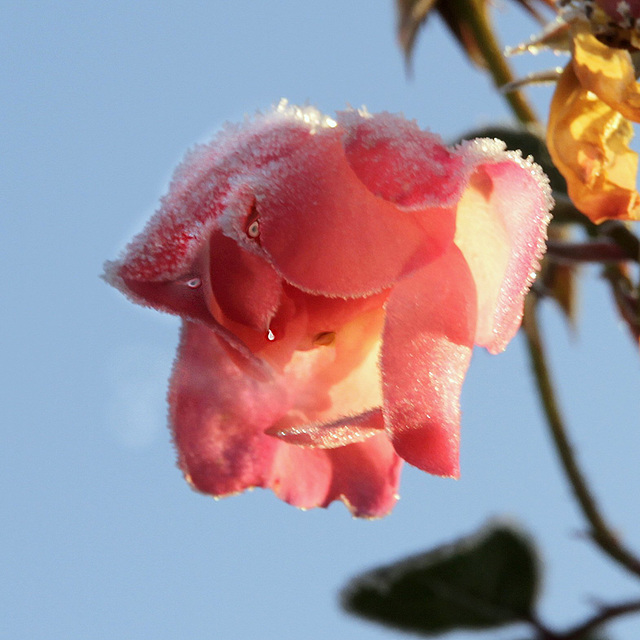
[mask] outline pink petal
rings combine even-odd
[[[120,263],[121,276],[137,280],[171,280],[181,275],[207,242],[213,225],[222,213],[226,196],[239,176],[256,174],[264,166],[289,155],[306,142],[311,134],[308,124],[280,111],[275,111],[239,125],[227,125],[209,144],[197,146],[189,152],[174,173],[167,195],[163,197],[160,208],[143,229],[128,245]]]
[[[475,342],[493,353],[502,351],[520,326],[525,295],[534,278],[545,247],[546,229],[550,216],[549,211],[552,205],[548,180],[537,165],[513,152],[504,152],[504,143],[495,140],[479,140],[465,144],[463,151],[476,168],[458,206],[455,242],[461,249],[472,271],[478,294],[478,322]]]
[[[106,263],[104,276],[107,281],[136,303],[170,313],[204,321],[209,316],[207,301],[207,287],[203,280],[208,281],[208,252],[205,246],[184,265],[179,273],[172,277],[148,278],[139,274],[131,275],[134,270],[126,254],[123,259]]]
[[[106,275],[108,281],[137,303],[180,316],[184,319],[203,323],[225,340],[231,356],[243,361],[243,366],[248,367],[254,375],[262,379],[269,379],[272,373],[268,364],[255,356],[247,346],[246,342],[222,323],[225,319],[212,294],[209,268],[208,251],[206,246],[185,269],[184,273],[176,279],[155,281],[135,278],[128,276],[127,263],[121,261],[108,263]]]
[[[452,209],[424,208],[417,210],[401,210],[396,205],[373,194],[357,176],[347,161],[338,130],[324,129],[316,132],[302,149],[272,168],[262,181],[253,185],[260,226],[260,243],[274,265],[288,282],[306,291],[327,296],[354,297],[368,295],[388,287],[404,274],[439,255],[452,240],[455,222]]]
[[[270,385],[272,394],[265,394],[265,385],[248,374],[237,360],[232,359],[220,338],[205,326],[185,321],[169,393],[170,416],[179,457],[179,465],[193,486],[203,492],[218,496],[236,493],[252,486],[263,486],[277,448],[277,442],[262,433],[274,420],[287,410],[287,396],[274,385]]]
[[[329,450],[303,448],[282,443],[277,454],[269,484],[278,497],[291,504],[305,508],[316,507],[326,507],[335,500],[342,500],[356,517],[374,518],[388,515],[398,499],[397,491],[402,463],[385,434],[380,434],[364,442]]]
[[[466,262],[457,248],[453,247],[445,255],[397,284],[388,301],[381,360],[385,421],[397,453],[408,462],[433,474],[458,477],[459,473],[459,398],[464,377],[470,360],[476,321],[476,302],[474,282]]]
[[[326,451],[333,464],[333,473],[332,482],[328,494],[330,500],[340,499],[347,505],[354,516],[372,518],[385,516],[391,511],[398,498],[398,490],[402,461],[397,455],[386,434],[380,434],[364,442]]]
[[[283,108],[237,127],[229,127],[209,144],[196,147],[177,170],[168,193],[157,213],[128,247],[118,266],[121,277],[139,281],[166,281],[180,278],[208,241],[214,227],[221,224],[225,233],[256,254],[266,256],[289,282],[313,293],[357,297],[379,291],[391,285],[398,277],[440,254],[453,237],[455,222],[452,206],[464,182],[456,154],[446,149],[434,135],[420,132],[416,125],[387,114],[366,120],[355,112],[341,116],[346,128],[332,126],[315,111]],[[250,243],[245,228],[248,200],[255,201],[260,215],[260,242]],[[368,146],[374,133],[379,143],[374,154],[357,154]],[[402,181],[403,170],[417,178],[414,186]],[[411,209],[399,211],[395,203]]]
[[[250,327],[266,334],[270,323],[278,307],[282,291],[282,282],[280,277],[271,265],[260,256],[242,249],[234,240],[223,235],[219,230],[211,234],[210,250],[211,287],[216,300],[224,315],[231,320]]]
[[[280,497],[290,503],[303,508],[326,506],[338,498],[347,502],[356,515],[368,517],[383,515],[393,507],[399,479],[400,463],[385,435],[372,438],[366,442],[341,448],[339,452],[298,447],[269,436],[263,432],[290,410],[290,395],[285,385],[274,381],[267,383],[253,378],[236,359],[230,358],[224,342],[213,332],[201,324],[186,322],[172,379],[169,398],[171,420],[181,468],[194,488],[215,496],[223,496],[240,492],[252,487],[270,487]],[[344,465],[357,465],[345,470]]]
[[[339,113],[337,119],[346,131],[343,141],[347,160],[351,168],[367,188],[377,196],[406,208],[447,207],[456,204],[466,180],[466,168],[464,160],[457,152],[445,146],[440,137],[427,131],[422,131],[414,121],[409,121],[399,115],[384,113],[363,117],[359,112],[352,110]]]

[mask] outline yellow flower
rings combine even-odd
[[[640,122],[640,92],[629,50],[607,46],[587,30],[589,26],[582,22],[572,26],[572,58],[560,78],[551,103],[547,134],[547,143],[554,162],[567,181],[568,192],[576,207],[596,223],[609,219],[640,220],[640,197],[636,188],[638,155],[628,147],[634,132],[630,121]]]

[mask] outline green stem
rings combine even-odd
[[[532,294],[527,297],[523,322],[529,352],[539,393],[554,442],[564,470],[583,513],[591,527],[590,536],[603,551],[636,576],[640,576],[640,560],[621,543],[605,522],[595,499],[577,463],[565,429],[563,420],[555,398],[554,388],[546,362],[546,358],[538,326],[537,315],[537,298]]]
[[[493,79],[495,86],[499,88],[513,81],[515,77],[503,53],[503,48],[498,41],[489,18],[485,0],[448,0],[458,4],[468,21],[468,25],[487,63],[488,70]],[[527,125],[537,123],[538,119],[533,109],[520,91],[516,90],[504,95],[514,114],[521,123]]]

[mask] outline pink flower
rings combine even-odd
[[[525,295],[542,255],[551,202],[547,180],[538,167],[495,140],[476,140],[448,150],[436,136],[397,115],[342,111],[334,121],[309,108],[282,106],[270,113],[223,131],[212,143],[194,148],[179,167],[157,213],[116,262],[107,264],[107,280],[136,302],[182,316],[183,330],[169,392],[170,415],[181,468],[194,488],[218,497],[253,487],[270,487],[281,499],[302,508],[325,506],[340,498],[356,516],[373,517],[387,514],[395,503],[402,459],[430,473],[456,477],[459,473],[459,395],[474,343],[499,353],[518,329]]]

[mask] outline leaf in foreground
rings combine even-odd
[[[342,593],[343,606],[347,611],[386,625],[427,635],[442,633],[461,628],[483,629],[529,620],[532,615],[537,590],[539,569],[535,552],[530,541],[519,532],[510,527],[500,524],[483,529],[480,533],[436,549],[366,573],[354,579]]]

